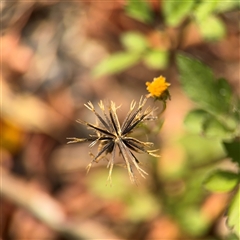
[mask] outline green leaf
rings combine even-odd
[[[165,69],[168,64],[168,52],[163,50],[153,49],[151,50],[150,50],[144,55],[143,60],[147,67],[154,69]]]
[[[133,32],[129,32],[124,34],[121,36],[121,41],[123,45],[124,45],[126,49],[130,51],[137,52],[141,53],[147,49],[148,45],[148,43],[145,37],[141,33]]]
[[[93,71],[93,75],[96,77],[109,74],[115,74],[125,70],[136,64],[140,59],[140,54],[136,53],[128,52],[121,52],[114,54],[105,59],[98,65],[97,65]]]
[[[128,0],[125,9],[126,13],[131,17],[139,21],[146,23],[151,23],[153,20],[153,14],[148,1],[141,0],[135,1],[137,0]]]
[[[227,80],[223,78],[219,78],[216,82],[218,91],[220,94],[222,98],[222,101],[229,105],[229,112],[228,117],[224,117],[221,122],[227,127],[229,131],[233,133],[237,131],[237,127],[239,123],[239,120],[234,111],[237,107],[236,105],[236,101],[233,100],[235,100],[232,88]]]
[[[238,175],[235,173],[228,171],[221,170],[217,170],[213,172],[205,179],[204,184],[204,186],[207,190],[215,192],[223,193],[224,192],[228,192],[232,190],[236,187],[239,182],[239,175]]]
[[[193,13],[195,17],[201,33],[203,37],[207,40],[218,40],[224,37],[226,33],[225,25],[223,23],[220,19],[212,14],[217,8],[218,4],[219,4],[220,0],[213,0],[211,1],[203,1],[198,4]]]
[[[233,134],[233,131],[226,128],[224,124],[223,124],[212,115],[202,109],[195,109],[191,111],[190,111],[185,118],[184,122],[187,129],[191,131],[192,133],[203,134],[207,137],[215,137],[223,139],[224,138],[231,138]]]
[[[199,27],[201,35],[207,40],[217,40],[221,39],[226,35],[226,31],[224,23],[218,18],[214,16],[207,16],[209,17],[205,18],[197,23]]]
[[[222,78],[219,78],[217,81],[217,87],[219,90],[220,95],[222,96],[223,101],[225,101],[229,104],[230,104],[232,100],[233,94],[232,88],[226,79]]]
[[[195,0],[180,1],[178,0],[164,0],[163,3],[163,12],[165,19],[167,25],[172,26],[176,26],[180,24],[191,12],[191,10],[195,2]]]
[[[185,155],[188,161],[189,165],[197,168],[198,166],[202,166],[203,164],[207,164],[216,160],[224,158],[226,154],[222,145],[221,141],[217,138],[210,139],[199,135],[190,134],[186,134],[180,139],[180,143],[183,147],[185,151]]]
[[[176,26],[180,24],[191,12],[191,10],[195,2],[195,0],[181,1],[177,0],[173,0],[169,1],[170,0],[164,0],[163,3],[162,9],[165,20],[167,25],[172,26]]]
[[[215,10],[217,6],[220,1],[221,0],[214,0],[208,1],[210,0],[206,0],[202,1],[198,4],[193,13],[196,19],[200,22],[204,20],[209,17],[211,13]]]
[[[233,162],[239,163],[238,164],[240,167],[240,140],[238,139],[236,139],[231,142],[223,142],[224,147],[227,153],[227,157],[231,158]]]
[[[193,109],[195,110],[191,110],[186,116],[184,120],[184,123],[188,130],[189,130],[193,133],[201,134],[203,130],[203,125],[206,120],[206,119],[210,117],[210,114],[207,112],[201,109]]]
[[[224,102],[221,94],[218,88],[218,85],[215,80],[211,69],[207,66],[199,61],[195,59],[179,54],[177,57],[177,63],[180,73],[180,81],[182,85],[183,89],[189,98],[195,102],[205,110],[213,114],[221,114],[228,117],[230,111],[230,107],[228,103]]]
[[[237,120],[239,126],[240,118],[240,98],[238,97],[234,97],[233,102],[233,112],[236,120]]]
[[[230,205],[228,212],[228,219],[227,224],[238,237],[240,238],[240,191],[239,189],[237,193],[234,197]]]
[[[222,139],[227,138],[232,138],[233,133],[232,130],[228,129],[219,121],[214,117],[213,116],[209,116],[205,121],[203,124],[203,130],[204,136],[209,137],[217,137]]]

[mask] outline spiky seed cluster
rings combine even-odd
[[[152,113],[155,110],[149,107],[143,110],[146,100],[141,98],[137,106],[136,102],[132,101],[129,111],[121,126],[116,112],[119,107],[116,107],[115,103],[111,101],[107,108],[107,110],[102,101],[99,102],[99,106],[102,112],[101,116],[95,109],[92,103],[85,104],[86,107],[95,114],[98,120],[98,124],[97,125],[86,122],[81,120],[77,120],[77,122],[86,126],[95,131],[95,135],[91,135],[87,138],[79,139],[81,138],[67,138],[72,141],[67,142],[69,143],[75,143],[87,141],[93,142],[88,146],[92,147],[98,143],[99,145],[98,151],[96,156],[94,156],[91,162],[87,167],[87,171],[89,171],[94,161],[95,162],[99,162],[103,156],[111,152],[112,156],[108,163],[107,167],[109,170],[108,180],[111,184],[111,176],[115,160],[116,149],[119,149],[119,152],[122,156],[130,178],[131,182],[136,182],[136,180],[132,168],[133,164],[137,170],[144,179],[147,174],[139,165],[140,163],[136,157],[133,152],[142,153],[146,153],[153,156],[157,157],[156,150],[146,150],[154,144],[150,142],[143,142],[129,135],[139,124],[147,120],[151,120],[155,118]]]

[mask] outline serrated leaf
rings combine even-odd
[[[240,188],[237,193],[234,197],[230,205],[228,212],[228,217],[227,224],[238,237],[240,238]]]
[[[227,156],[233,160],[231,161],[238,163],[239,167],[240,165],[240,140],[238,139],[236,139],[231,142],[223,142],[224,147],[227,153]]]
[[[141,33],[133,32],[129,32],[124,34],[121,36],[121,41],[123,45],[124,45],[126,49],[130,51],[137,52],[141,53],[147,49],[148,45],[148,43],[145,37]]]
[[[198,27],[199,25],[200,32],[204,39],[209,40],[217,40],[221,39],[226,35],[226,31],[224,23],[218,18],[214,16],[207,16],[209,17],[205,18],[197,23]]]
[[[139,1],[133,0],[128,0],[125,8],[125,12],[131,17],[139,21],[146,23],[151,23],[153,19],[153,15],[149,2],[142,0],[137,0]]]
[[[236,187],[239,182],[239,175],[238,175],[235,173],[228,171],[221,170],[217,170],[213,172],[205,179],[204,184],[204,186],[207,190],[220,193],[227,192],[228,192],[232,190]]]
[[[121,52],[109,56],[109,57],[105,59],[98,65],[97,65],[93,71],[93,75],[96,77],[109,74],[115,74],[125,70],[136,64],[140,59],[140,55],[138,53],[126,52]]]
[[[212,70],[207,66],[201,62],[195,59],[186,56],[181,54],[177,55],[177,64],[179,69],[180,75],[180,81],[183,89],[189,98],[195,102],[205,110],[213,114],[219,114],[228,115],[230,107],[228,103],[222,101],[222,96],[219,91],[218,86],[214,78]]]
[[[223,78],[219,78],[216,82],[218,91],[220,94],[222,98],[222,101],[229,105],[229,111],[228,117],[226,117],[223,119],[222,119],[224,123],[224,126],[226,126],[228,130],[234,134],[234,132],[236,132],[239,121],[238,116],[235,116],[235,114],[234,109],[238,107],[235,106],[236,104],[232,88],[227,80]]]
[[[163,69],[167,66],[168,62],[168,52],[163,50],[151,49],[153,50],[150,50],[144,55],[143,60],[147,67],[154,69]]]
[[[188,130],[189,130],[193,133],[197,133],[198,134],[202,133],[203,129],[203,125],[206,120],[206,119],[210,117],[210,114],[202,109],[193,109],[195,110],[191,110],[186,116],[184,120],[184,123]]]
[[[196,7],[193,13],[196,19],[200,22],[204,20],[209,17],[211,13],[215,10],[217,6],[220,1],[221,0],[214,0],[208,1],[210,0],[203,0],[205,1],[200,1]]]
[[[182,1],[176,0],[167,0],[163,1],[163,11],[162,9],[165,18],[166,24],[172,26],[176,26],[180,24],[189,14],[195,2],[195,0]]]

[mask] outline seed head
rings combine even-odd
[[[95,134],[83,139],[72,137],[68,143],[75,143],[89,141],[91,142],[89,146],[92,147],[97,144],[99,145],[98,151],[95,157],[92,153],[93,159],[87,167],[88,172],[94,162],[99,162],[106,154],[111,154],[111,157],[108,161],[107,167],[109,170],[108,180],[111,184],[111,177],[115,159],[116,151],[118,150],[124,161],[124,165],[127,169],[131,182],[136,182],[136,178],[133,171],[133,165],[144,179],[145,175],[149,175],[140,167],[140,163],[134,153],[145,153],[157,157],[159,156],[154,153],[158,150],[148,150],[154,143],[141,141],[131,136],[130,135],[139,124],[146,121],[156,119],[153,115],[154,109],[148,107],[143,109],[147,99],[145,98],[141,98],[138,104],[134,101],[131,102],[129,111],[125,119],[121,125],[117,115],[117,110],[118,108],[115,103],[111,101],[109,105],[105,106],[101,100],[98,104],[102,114],[98,113],[91,102],[85,105],[88,109],[94,113],[98,120],[98,124],[92,124],[78,119],[77,122],[88,127],[93,130],[94,130]]]

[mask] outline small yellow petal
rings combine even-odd
[[[170,85],[170,83],[166,82],[166,80],[163,76],[159,76],[159,77],[152,79],[154,80],[150,83],[151,82],[146,82],[147,89],[150,94],[149,94],[150,96],[158,98],[167,90]]]

